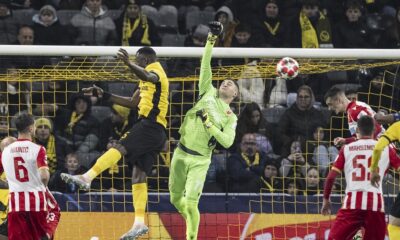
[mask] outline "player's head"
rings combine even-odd
[[[6,137],[0,142],[0,151],[2,152],[6,146],[7,146],[16,141],[18,140],[14,137],[10,136]]]
[[[337,114],[344,112],[346,112],[347,106],[349,101],[346,96],[344,91],[339,88],[335,87],[331,87],[325,95],[324,98],[329,110],[333,111]]]
[[[360,136],[361,137],[372,137],[374,134],[375,123],[373,118],[370,116],[366,115],[361,117],[360,117],[357,122],[357,132]]]
[[[156,53],[153,48],[149,47],[141,47],[136,53],[136,63],[140,66],[144,68],[148,65],[156,61],[157,59]]]
[[[25,112],[21,113],[16,117],[15,123],[18,134],[31,134],[31,136],[34,136],[35,129],[34,124],[35,123],[34,118],[32,115]]]
[[[219,88],[219,96],[222,98],[231,100],[231,102],[236,98],[238,97],[239,93],[239,88],[238,83],[232,80],[228,79],[222,82]]]

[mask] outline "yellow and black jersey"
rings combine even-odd
[[[168,109],[169,82],[169,81],[163,68],[159,62],[155,62],[148,65],[145,69],[146,71],[154,73],[158,75],[159,81],[155,83],[140,80],[139,84],[140,92],[139,112],[139,115],[156,122],[166,127],[167,123],[166,116]]]

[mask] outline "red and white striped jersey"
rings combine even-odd
[[[18,139],[17,141],[7,146],[2,153],[1,156],[0,172],[5,172],[9,187],[10,194],[9,203],[9,211],[47,211],[46,194],[46,186],[42,183],[38,168],[47,167],[46,152],[44,147],[25,139]]]
[[[384,208],[382,192],[382,177],[378,188],[371,185],[370,180],[371,174],[369,170],[371,163],[372,152],[377,141],[372,139],[360,139],[342,147],[332,167],[344,172],[347,186],[346,187],[346,196],[343,202],[342,208],[347,209],[354,209],[378,211],[384,212]],[[388,168],[392,167],[396,169],[400,167],[400,159],[393,148],[386,147],[383,151],[378,167],[380,176],[384,176]]]
[[[373,117],[376,113],[369,105],[363,102],[357,101],[353,101],[348,104],[347,109],[347,115],[349,130],[352,136],[356,136],[357,123],[358,119],[362,116],[363,116],[367,115]],[[375,121],[375,132],[374,136],[377,140],[378,137],[384,133],[385,129],[380,124]]]

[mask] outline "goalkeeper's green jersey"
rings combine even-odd
[[[194,106],[187,113],[183,123],[179,131],[181,135],[180,141],[184,146],[205,156],[210,157],[213,149],[214,149],[217,142],[226,148],[230,147],[234,140],[237,121],[237,117],[232,111],[229,105],[219,98],[217,89],[212,86],[211,58],[214,41],[208,39],[203,55],[201,65],[199,83],[199,99]],[[196,116],[196,112],[203,109],[206,110],[210,120],[213,124],[213,126],[207,129],[204,125],[200,117]]]

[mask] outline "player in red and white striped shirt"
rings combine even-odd
[[[48,190],[47,185],[50,175],[47,165],[45,148],[32,142],[32,137],[34,134],[34,120],[31,114],[23,113],[16,118],[16,127],[18,131],[18,137],[17,141],[7,146],[3,151],[1,157],[0,172],[5,172],[9,187],[8,236],[10,240],[28,240],[51,239],[53,235],[59,219],[59,208],[54,198]]]
[[[353,137],[347,138],[343,138],[339,137],[334,139],[334,145],[339,146],[352,142],[356,140],[356,133],[357,123],[358,119],[362,116],[369,116],[373,117],[376,113],[369,105],[363,102],[359,101],[352,101],[347,98],[344,91],[336,87],[332,87],[325,95],[325,101],[329,109],[335,111],[336,114],[342,113],[346,112],[348,121],[349,130],[352,136]],[[375,121],[375,125],[374,140],[384,133],[385,129],[379,123]]]
[[[347,145],[343,146],[331,169],[326,180],[324,190],[324,197],[322,209],[322,214],[326,215],[330,214],[330,196],[333,184],[337,175],[344,171],[346,182],[346,195],[343,201],[343,205],[337,215],[336,220],[330,232],[328,240],[350,240],[361,227],[365,228],[364,240],[382,240],[385,238],[386,226],[384,211],[384,199],[383,201],[381,182],[378,188],[370,184],[371,173],[369,169],[371,163],[371,159],[374,147],[377,141],[373,139],[374,137],[374,127],[375,123],[372,117],[368,116],[363,116],[359,118],[357,132],[359,139]],[[400,167],[400,159],[393,148],[386,147],[382,153],[382,159],[379,163],[379,173],[383,176],[389,167],[397,169]]]

